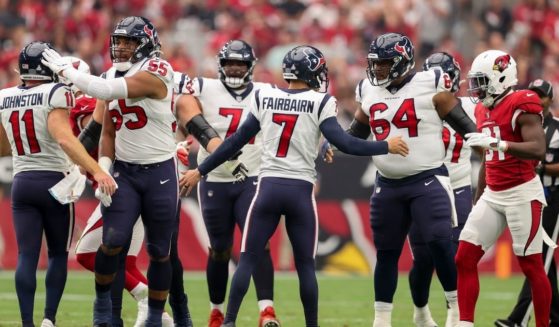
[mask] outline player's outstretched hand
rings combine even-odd
[[[41,61],[44,65],[51,69],[55,73],[61,75],[62,71],[71,66],[70,62],[62,57],[60,55],[56,50],[50,49],[45,49],[42,54],[43,59]]]
[[[507,150],[508,146],[507,142],[491,136],[484,133],[469,133],[465,135],[466,139],[466,145],[472,147],[480,147],[484,149],[488,149],[498,151],[503,151],[503,152]]]
[[[334,152],[332,147],[328,141],[326,140],[324,140],[320,148],[320,154],[323,159],[324,162],[328,163],[332,163],[334,158]]]
[[[118,187],[116,182],[111,175],[104,171],[102,171],[97,173],[93,176],[94,180],[98,183],[98,187],[95,192],[95,197],[100,200],[105,207],[109,207],[112,202],[111,194],[112,196]]]
[[[192,144],[193,140],[190,138],[185,141],[179,142],[178,142],[176,146],[176,154],[179,161],[181,165],[185,166],[187,170],[189,166],[189,155],[190,145]],[[180,169],[183,170],[185,169]]]
[[[403,140],[401,136],[394,136],[396,137],[391,137],[387,140],[388,144],[388,149],[389,153],[396,154],[398,154],[404,157],[408,155],[409,151],[409,149],[407,143]]]
[[[199,169],[192,169],[181,173],[182,175],[179,180],[180,194],[182,196],[187,196],[200,180],[201,179],[201,175],[198,170]]]

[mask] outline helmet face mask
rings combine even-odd
[[[257,60],[252,47],[246,42],[241,40],[230,40],[225,44],[217,55],[218,73],[219,79],[227,86],[234,89],[240,88],[245,86],[252,81],[254,68]]]
[[[299,80],[305,82],[310,88],[318,91],[324,93],[327,91],[329,83],[328,70],[324,56],[321,51],[314,47],[305,45],[296,47],[288,52],[285,56],[282,63],[283,77],[285,81],[294,80]]]
[[[58,81],[58,75],[53,73],[51,69],[41,63],[43,50],[50,49],[55,49],[48,43],[36,41],[30,43],[23,48],[19,54],[18,65],[19,74],[22,81],[27,81],[31,80],[40,81]]]
[[[395,33],[388,33],[378,37],[371,43],[367,57],[368,65],[366,73],[369,80],[374,86],[388,86],[395,80],[408,74],[415,67],[414,54],[414,48],[410,39],[403,35]]]
[[[147,18],[136,16],[131,16],[123,19],[117,24],[111,35],[110,44],[110,54],[113,65],[118,71],[126,71],[131,68],[133,64],[145,58],[160,55],[160,45],[156,29],[153,25]]]
[[[475,58],[472,64],[470,72],[468,74],[468,91],[475,102],[481,101],[487,107],[491,107],[499,96],[503,95],[510,89],[517,84],[517,72],[516,63],[510,55],[502,51],[496,50],[489,50],[482,53]]]

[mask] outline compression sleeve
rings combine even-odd
[[[206,150],[207,146],[211,139],[219,137],[218,133],[212,128],[202,114],[198,114],[190,119],[190,120],[185,126],[185,127],[189,134],[193,135],[203,147]]]
[[[79,139],[87,151],[90,152],[97,148],[99,144],[99,141],[102,129],[102,125],[97,122],[92,118],[87,125],[82,131],[79,135]]]
[[[444,118],[445,121],[459,134],[463,137],[468,133],[473,133],[477,132],[477,128],[475,123],[470,119],[464,110],[462,105],[460,100]]]
[[[198,166],[198,170],[202,176],[207,174],[220,165],[232,157],[260,131],[260,123],[250,112],[247,118],[234,134],[224,140],[222,144]]]
[[[112,79],[105,79],[92,75],[80,72],[72,67],[70,67],[64,70],[64,76],[72,82],[78,89],[91,96],[98,99],[105,100],[123,99],[128,97],[127,86],[126,82],[123,77]]]
[[[387,154],[388,152],[388,143],[385,141],[367,141],[351,136],[344,132],[335,117],[330,117],[323,122],[320,126],[320,129],[325,138],[333,145],[337,147],[342,152],[353,155],[365,156]]]
[[[370,126],[366,124],[364,124],[354,119],[351,123],[349,129],[345,131],[350,135],[357,137],[364,140],[368,138],[371,132]]]

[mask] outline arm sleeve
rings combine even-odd
[[[203,177],[205,175],[226,161],[233,156],[260,131],[260,125],[257,119],[250,113],[245,121],[234,134],[229,137],[208,157],[198,166],[198,170]]]
[[[351,136],[345,133],[335,118],[332,117],[325,120],[320,126],[320,130],[327,140],[341,151],[348,154],[363,156],[387,154],[388,152],[388,143],[385,141],[366,141]]]
[[[370,135],[371,134],[371,130],[369,125],[363,124],[355,119],[351,122],[349,129],[346,130],[347,133],[352,136],[358,137],[358,138],[366,140]]]
[[[126,82],[124,78],[106,79],[88,74],[83,73],[73,68],[64,69],[64,76],[70,80],[78,89],[95,98],[104,100],[123,99],[128,97],[127,86]]]

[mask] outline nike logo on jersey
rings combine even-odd
[[[528,97],[532,97],[530,96],[536,95],[534,93],[530,93],[525,95]]]
[[[459,190],[454,193],[457,195],[458,195],[464,192],[466,190],[463,189],[461,190]]]
[[[167,180],[160,180],[160,184],[162,185],[168,182],[170,179],[165,179]]]
[[[427,186],[431,184],[434,180],[430,180],[430,181],[424,183],[425,186]]]

